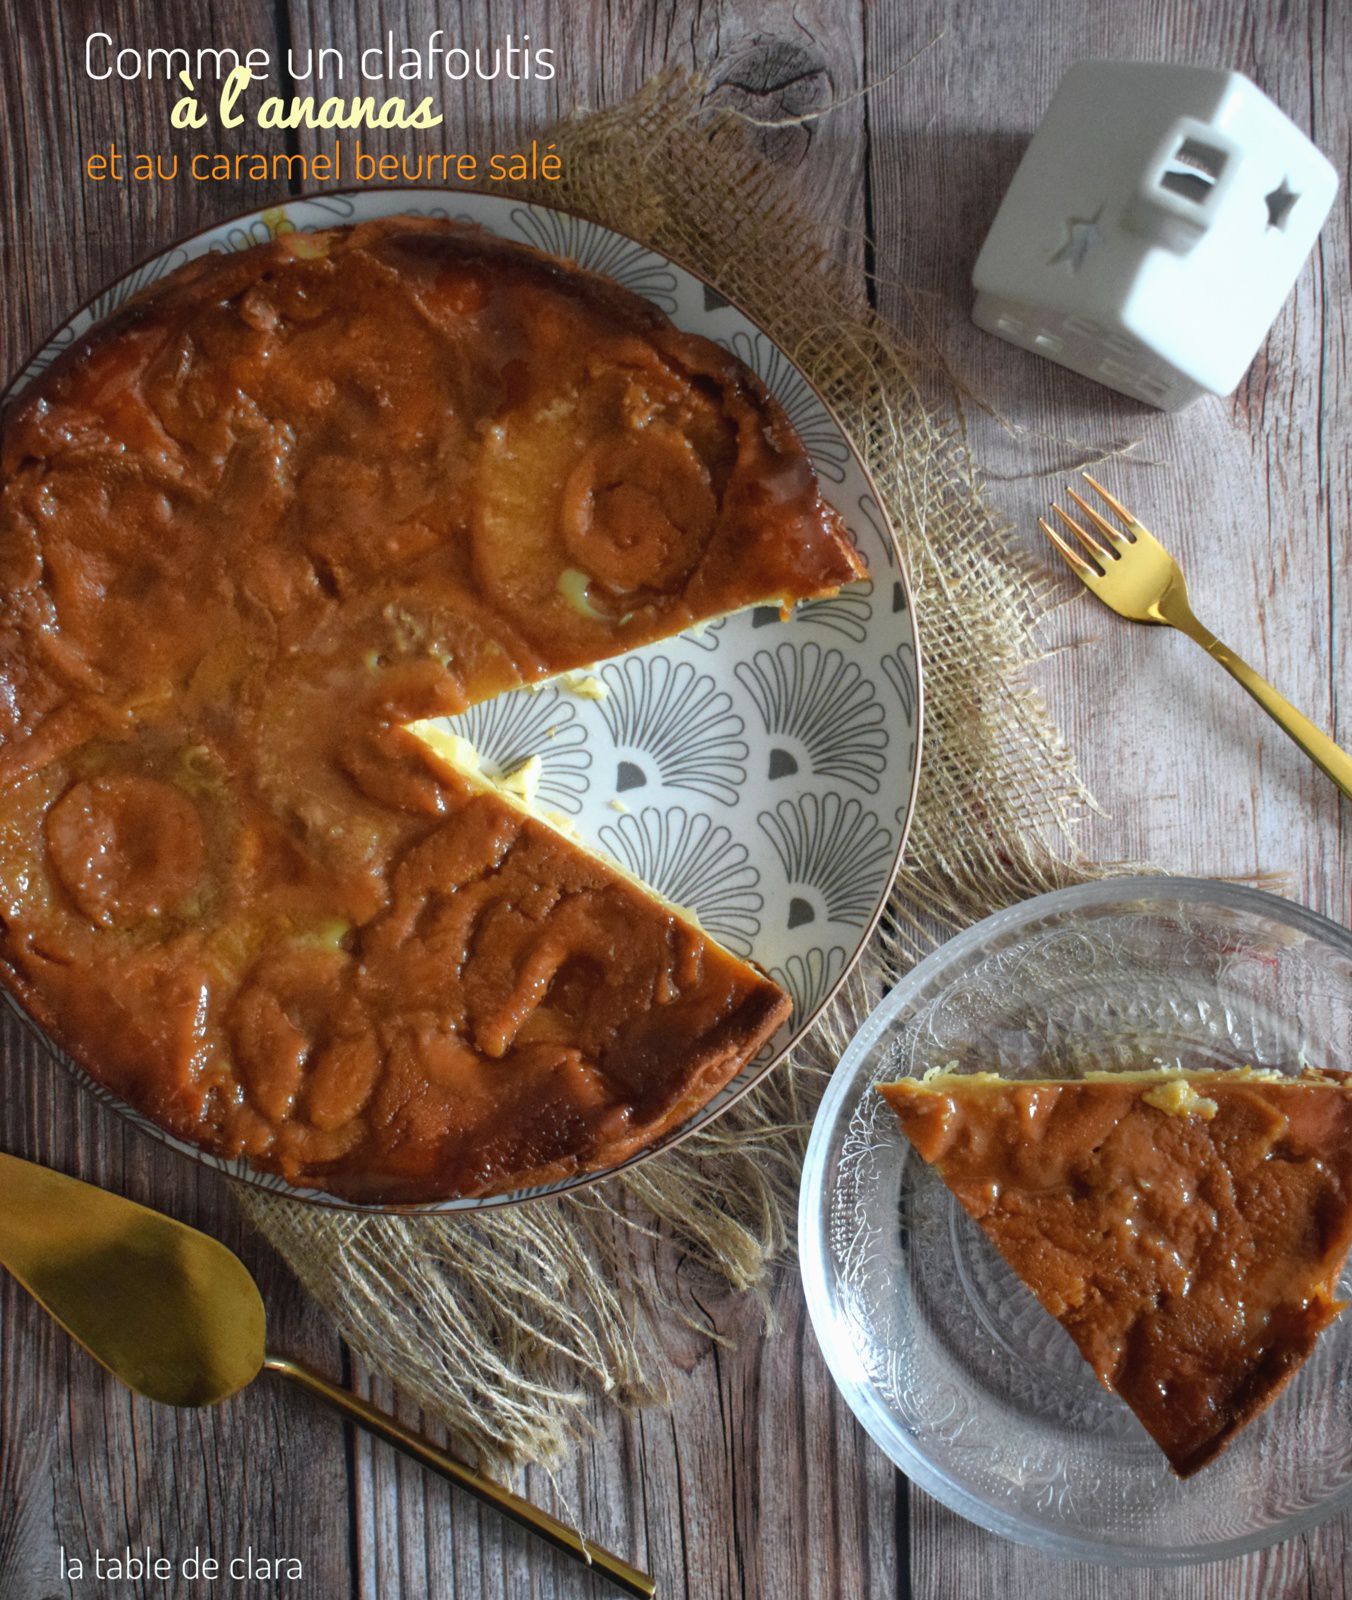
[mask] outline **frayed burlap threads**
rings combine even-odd
[[[353,1350],[479,1456],[517,1461],[555,1459],[586,1430],[588,1407],[599,1393],[626,1405],[661,1399],[672,1377],[656,1330],[683,1312],[654,1263],[663,1241],[741,1290],[763,1295],[768,1267],[788,1246],[806,1130],[826,1077],[855,1026],[892,980],[948,933],[1008,903],[1080,877],[1068,829],[1084,799],[1069,756],[1023,679],[1035,655],[1040,595],[983,503],[941,377],[867,309],[853,283],[833,267],[776,178],[754,156],[747,130],[733,115],[703,112],[700,85],[679,75],[658,81],[626,105],[552,129],[566,178],[531,195],[614,227],[691,267],[752,314],[813,379],[868,464],[909,566],[922,643],[926,728],[921,785],[905,866],[865,957],[812,1035],[779,1069],[702,1134],[622,1176],[573,1196],[477,1214],[405,1218],[334,1213],[252,1191],[240,1194],[246,1212],[326,1309]]]

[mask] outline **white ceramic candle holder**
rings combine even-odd
[[[1068,70],[1010,185],[974,269],[978,326],[1160,409],[1178,409],[1206,391],[1223,396],[1235,389],[1289,294],[1332,204],[1339,181],[1333,167],[1303,133],[1249,80],[1237,72],[1176,65],[1105,61],[1080,63]]]

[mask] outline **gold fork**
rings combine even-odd
[[[1186,634],[1216,659],[1343,792],[1352,799],[1352,758],[1283,697],[1255,671],[1196,619],[1189,604],[1184,577],[1176,561],[1126,508],[1086,472],[1082,476],[1123,526],[1112,524],[1071,487],[1066,493],[1101,537],[1103,543],[1055,502],[1051,510],[1082,549],[1069,544],[1044,517],[1038,523],[1085,586],[1117,614],[1139,623],[1168,624]]]

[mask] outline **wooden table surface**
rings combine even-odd
[[[147,252],[218,217],[272,198],[250,184],[101,186],[83,180],[81,156],[104,140],[164,146],[170,97],[163,85],[91,83],[81,68],[84,34],[101,27],[123,44],[347,45],[395,34],[416,41],[438,24],[478,40],[526,30],[561,63],[555,80],[447,90],[440,133],[406,136],[407,147],[508,148],[565,109],[616,101],[670,62],[703,68],[719,99],[772,121],[842,102],[831,116],[758,135],[804,206],[838,226],[838,253],[893,318],[934,331],[960,377],[989,404],[970,415],[971,444],[1014,542],[1041,556],[1033,516],[1068,471],[1092,460],[1184,558],[1198,611],[1319,722],[1352,739],[1340,713],[1349,671],[1349,214],[1346,188],[1271,338],[1236,395],[1169,419],[975,332],[968,321],[970,267],[1002,191],[1064,67],[1085,56],[1171,57],[1244,70],[1347,172],[1352,44],[1345,0],[952,0],[728,0],[529,0],[513,9],[496,0],[375,0],[358,8],[319,0],[183,0],[172,6],[84,0],[4,0],[0,7],[0,365],[7,370],[70,309]],[[178,1413],[133,1399],[92,1365],[7,1280],[0,1284],[0,1600],[212,1592],[382,1599],[601,1596],[602,1585],[270,1381],[212,1413]],[[834,1394],[805,1323],[795,1278],[778,1290],[779,1332],[763,1339],[745,1302],[691,1300],[689,1309],[737,1347],[674,1333],[672,1351],[686,1375],[676,1406],[630,1419],[602,1411],[595,1438],[558,1477],[594,1536],[652,1568],[666,1597],[807,1597],[1332,1596],[1347,1592],[1349,1517],[1249,1559],[1185,1571],[1116,1572],[1054,1561],[973,1529],[897,1476]],[[1088,854],[1216,875],[1280,874],[1289,895],[1347,921],[1349,842],[1336,794],[1227,680],[1180,637],[1120,624],[1067,587],[1048,617],[1042,687],[1103,809],[1080,836]],[[276,1343],[366,1390],[367,1380],[269,1252],[243,1230],[222,1181],[153,1145],[96,1105],[11,1028],[6,1030],[0,1147],[74,1171],[204,1226],[240,1250],[262,1281]],[[303,1581],[189,1586],[62,1581],[60,1559],[124,1547],[302,1560]],[[526,1491],[546,1497],[546,1478],[531,1472]]]

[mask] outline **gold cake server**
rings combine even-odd
[[[160,1213],[28,1161],[0,1153],[0,1262],[89,1354],[141,1396],[176,1406],[212,1405],[237,1393],[268,1369],[325,1401],[357,1424],[610,1579],[629,1595],[652,1598],[656,1586],[650,1577],[515,1494],[454,1459],[383,1412],[289,1358],[267,1353],[265,1311],[256,1283],[242,1262],[221,1243]]]
[[[1117,520],[1110,521],[1071,488],[1066,492],[1095,531],[1091,532],[1055,502],[1051,510],[1075,543],[1069,542],[1044,518],[1038,524],[1089,591],[1120,615],[1136,622],[1171,625],[1189,637],[1217,660],[1348,798],[1352,798],[1352,758],[1211,632],[1192,614],[1184,578],[1176,561],[1123,504],[1085,472],[1083,478]]]

